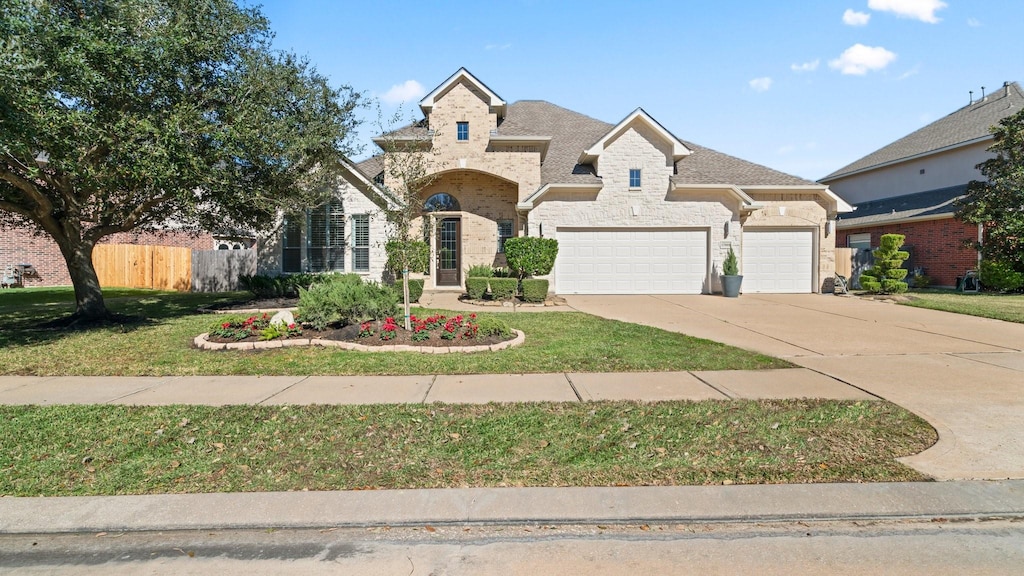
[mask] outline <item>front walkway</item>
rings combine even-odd
[[[570,296],[566,298],[572,308],[599,316],[653,326],[776,356],[893,402],[927,419],[939,432],[939,442],[924,452],[901,461],[937,479],[983,479],[1024,478],[1024,325],[861,299],[828,295],[771,295],[749,294],[736,299],[713,296]]]

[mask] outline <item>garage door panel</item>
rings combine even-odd
[[[745,230],[743,236],[743,281],[742,290],[746,293],[808,293],[814,291],[813,278],[814,255],[813,250],[813,230],[759,231]]]
[[[560,250],[556,267],[556,282],[559,293],[606,293],[610,294],[675,293],[699,293],[703,291],[707,265],[707,232],[699,230],[630,229],[598,230],[572,229],[559,231]]]

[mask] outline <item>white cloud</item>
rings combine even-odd
[[[843,22],[850,26],[866,26],[870,20],[871,14],[855,11],[851,9],[847,9],[843,15]]]
[[[415,80],[408,80],[401,84],[394,85],[385,93],[381,96],[381,100],[388,104],[395,105],[417,99],[425,95],[425,90],[423,86]]]
[[[857,43],[844,51],[839,58],[829,61],[829,67],[840,71],[846,75],[863,75],[870,71],[882,70],[897,58],[896,54],[882,47],[870,47]]]
[[[970,17],[972,18],[968,18],[967,22],[968,26],[974,28],[981,27],[982,25],[981,21],[976,18]]]
[[[770,89],[774,81],[769,77],[760,77],[749,81],[750,87],[757,92],[764,92]]]
[[[898,77],[897,80],[904,80],[918,74],[920,71],[921,66],[918,64],[911,69],[905,72]]]
[[[508,43],[504,44],[488,44],[483,48],[488,51],[495,50],[506,50],[512,47],[512,43]]]
[[[900,17],[916,19],[928,23],[936,23],[941,20],[935,16],[935,12],[948,6],[941,0],[869,0],[868,5],[870,9],[878,11],[888,12],[892,12]]]
[[[791,64],[791,70],[795,72],[810,72],[815,71],[818,67],[820,63],[820,59],[815,59],[815,60],[799,64]]]

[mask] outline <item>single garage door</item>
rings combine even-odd
[[[558,228],[559,251],[556,263],[556,291],[564,294],[698,294],[703,291],[707,268],[707,231],[687,229],[636,229],[632,228],[602,229],[572,229]]]
[[[745,230],[743,234],[742,267],[743,280],[741,289],[745,293],[814,293],[813,272],[814,257],[813,250],[813,232],[809,230],[783,230],[757,231]]]

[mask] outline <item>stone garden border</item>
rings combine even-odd
[[[513,339],[490,345],[438,347],[432,346],[391,345],[375,346],[369,346],[357,343],[344,341],[311,338],[294,338],[252,342],[218,343],[208,341],[208,333],[201,334],[194,339],[195,347],[206,350],[258,350],[273,349],[297,346],[310,346],[333,347],[354,351],[369,352],[414,352],[426,354],[471,353],[490,351],[497,351],[522,345],[525,341],[525,335],[522,331],[511,329],[515,335]]]

